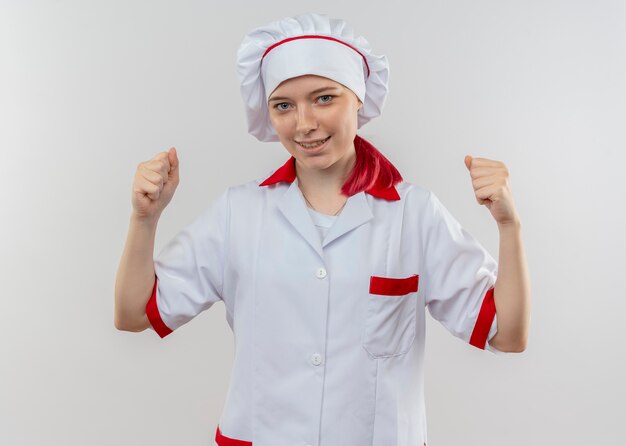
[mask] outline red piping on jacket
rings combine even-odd
[[[369,292],[372,294],[394,296],[402,296],[412,292],[417,292],[418,290],[419,276],[417,274],[404,278],[395,278],[375,276],[370,276],[370,281]]]
[[[249,441],[245,441],[231,438],[222,435],[218,424],[216,432],[215,440],[218,446],[252,446],[253,443]]]
[[[218,425],[216,432],[215,440],[218,446],[253,446],[252,442],[234,439],[223,436]],[[424,442],[424,446],[427,446],[426,442]]]

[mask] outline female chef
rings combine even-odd
[[[477,201],[489,208],[500,232],[499,264],[454,218],[432,192],[403,180],[399,172],[372,144],[356,134],[358,128],[381,113],[387,91],[388,59],[373,54],[366,39],[354,36],[345,22],[316,14],[304,14],[255,29],[246,36],[238,52],[238,72],[250,133],[262,141],[280,141],[291,156],[283,165],[252,181],[229,187],[153,259],[154,239],[158,218],[171,199],[179,181],[178,158],[174,148],[138,165],[134,180],[129,235],[116,279],[115,324],[119,330],[141,331],[151,326],[162,339],[220,300],[236,341],[233,371],[222,415],[215,429],[215,443],[221,446],[290,446],[423,445],[427,440],[423,385],[425,326],[425,309],[457,337],[475,347],[500,352],[523,352],[529,331],[530,290],[521,237],[520,220],[513,203],[506,166],[497,160],[464,157]]]

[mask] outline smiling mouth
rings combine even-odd
[[[330,136],[326,138],[313,143],[305,143],[296,141],[297,144],[306,149],[312,149],[318,147],[322,145],[328,140],[330,139]]]

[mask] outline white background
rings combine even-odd
[[[192,220],[227,186],[249,181],[281,165],[289,155],[279,143],[260,143],[248,134],[235,71],[235,53],[246,31],[285,16],[312,11],[346,19],[357,33],[369,39],[375,53],[387,55],[391,66],[390,91],[383,115],[359,130],[396,164],[406,180],[434,191],[463,225],[497,258],[498,230],[488,210],[476,203],[463,159],[466,154],[500,160],[509,168],[531,272],[534,307],[528,351],[499,357],[464,344],[428,318],[426,390],[430,446],[622,445],[624,440],[625,313],[626,110],[626,3],[621,1],[413,1],[409,2],[317,1],[218,2],[214,1],[1,1],[0,16],[0,445],[210,445],[225,397],[233,355],[233,339],[220,303],[163,340],[150,329],[141,333],[118,332],[113,325],[114,282],[131,212],[131,183],[137,164],[174,145],[179,151],[181,183],[157,230],[156,251]]]

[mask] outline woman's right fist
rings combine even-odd
[[[158,218],[163,210],[169,203],[179,182],[179,165],[176,150],[173,146],[169,151],[159,153],[150,160],[140,163],[137,168],[134,178],[133,184],[132,203],[136,216],[142,219],[149,219]]]

